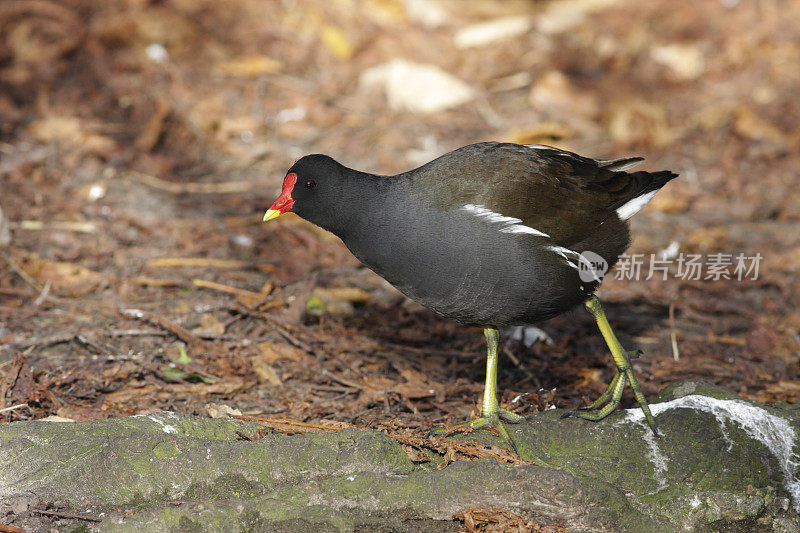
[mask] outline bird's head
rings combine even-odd
[[[285,176],[281,193],[265,214],[263,220],[268,221],[290,211],[308,220],[324,227],[324,222],[335,213],[330,213],[340,192],[340,186],[344,167],[329,156],[318,154],[304,156],[290,168]]]

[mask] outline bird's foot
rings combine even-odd
[[[510,423],[518,423],[524,421],[525,417],[498,406],[492,413],[474,419],[466,423],[475,428],[480,428],[488,425],[491,426],[488,422],[490,420],[496,420],[498,419],[506,421]]]
[[[561,418],[576,417],[591,421],[598,421],[604,419],[620,405],[622,395],[626,382],[630,383],[634,396],[641,408],[649,426],[655,435],[659,436],[655,421],[648,404],[641,391],[638,381],[635,376],[631,366],[627,364],[618,368],[614,377],[605,392],[589,406],[565,413]],[[641,352],[637,350],[624,352],[628,359],[637,358]]]
[[[500,435],[511,447],[514,452],[517,452],[516,445],[505,426],[504,422],[515,424],[524,420],[524,417],[505,409],[498,407],[495,411],[474,419],[466,424],[473,428],[494,427],[498,431]]]
[[[453,429],[468,428],[476,429],[485,428],[495,428],[500,435],[510,446],[515,453],[517,452],[516,444],[509,434],[504,422],[514,424],[524,421],[525,417],[499,407],[489,413],[466,422],[449,427],[435,427],[430,429],[429,434],[440,435],[445,435],[453,431]]]

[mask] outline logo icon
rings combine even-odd
[[[600,282],[607,273],[609,268],[608,262],[603,257],[596,253],[588,250],[578,254],[578,270],[580,279],[586,283],[593,282]]]

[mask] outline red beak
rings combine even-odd
[[[292,208],[294,201],[291,196],[292,192],[297,180],[297,173],[289,173],[285,177],[281,193],[269,209],[265,214],[263,220],[267,221],[287,212]]]

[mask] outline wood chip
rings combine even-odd
[[[229,260],[195,257],[173,257],[171,258],[159,258],[148,260],[147,265],[151,267],[195,267],[233,269],[247,268],[251,266],[250,264],[236,260]]]
[[[243,296],[249,299],[262,300],[266,297],[266,295],[243,289],[226,285],[220,283],[199,279],[193,279],[193,284],[198,287],[209,289],[239,296]]]

